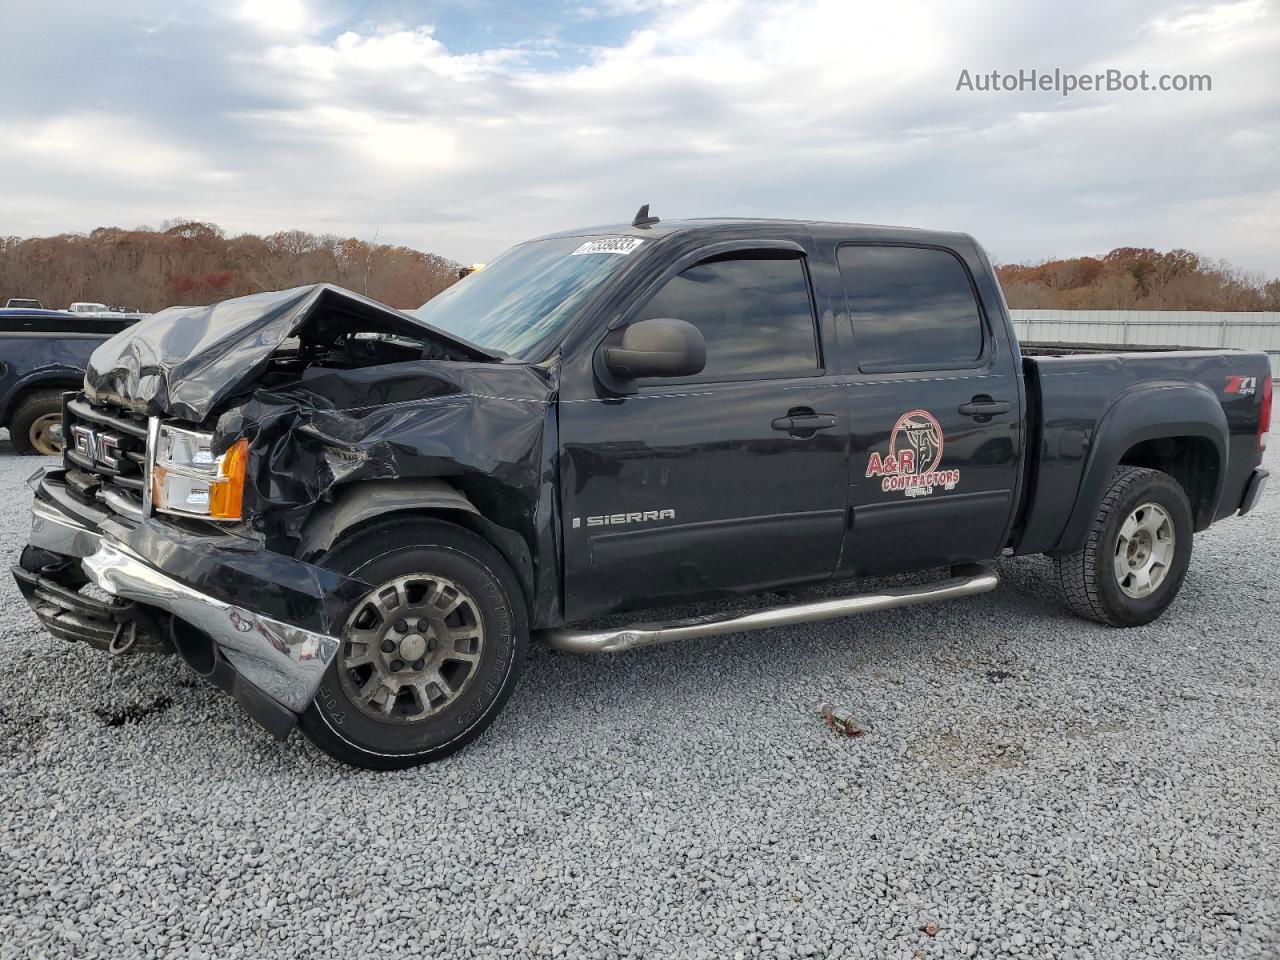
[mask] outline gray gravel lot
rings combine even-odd
[[[252,725],[230,698],[191,679],[174,660],[108,658],[58,641],[40,631],[5,573],[0,600],[0,957],[652,957],[1280,957],[1280,624],[1280,500],[1273,490],[1254,515],[1222,523],[1200,537],[1182,597],[1159,624],[1122,632],[1073,619],[1057,604],[1049,565],[1038,558],[1000,563],[1005,585],[993,596],[591,660],[535,650],[521,686],[489,735],[453,759],[411,772],[370,774],[335,766],[298,736],[278,745]],[[0,543],[15,558],[28,528],[25,478],[38,464],[0,441]],[[822,724],[816,707],[825,699],[850,710],[870,728],[858,739],[839,737]]]

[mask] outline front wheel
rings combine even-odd
[[[1190,561],[1194,529],[1190,506],[1183,488],[1169,475],[1153,469],[1126,466],[1116,469],[1105,492],[1081,550],[1056,560],[1058,577],[1068,605],[1078,615],[1115,626],[1139,626],[1157,619],[1177,596]]]
[[[475,739],[490,725],[518,681],[528,644],[527,618],[514,575],[499,553],[483,539],[455,525],[433,520],[402,520],[375,525],[338,544],[319,563],[373,585],[348,611],[337,653],[310,708],[300,717],[300,726],[310,740],[335,759],[369,769],[402,769],[449,756]]]

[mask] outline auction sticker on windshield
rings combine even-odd
[[[640,238],[615,237],[598,239],[585,242],[571,253],[571,256],[599,254],[628,255],[642,245],[644,240]]]

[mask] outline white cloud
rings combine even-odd
[[[580,12],[593,27],[620,13],[641,23],[626,37],[573,48],[513,42],[460,51],[431,23],[365,22],[330,4],[287,2],[215,9],[199,50],[210,59],[181,105],[160,111],[145,84],[99,110],[71,101],[38,120],[0,114],[11,148],[0,156],[0,179],[23,183],[22,200],[0,197],[9,231],[56,222],[73,229],[195,210],[233,230],[293,227],[380,236],[469,260],[490,258],[500,247],[534,233],[626,217],[647,200],[660,216],[729,214],[889,221],[969,230],[1006,260],[1100,251],[1114,245],[1186,246],[1275,273],[1280,244],[1258,211],[1275,212],[1274,161],[1280,126],[1274,104],[1280,12],[1265,0],[1184,7],[1170,14],[1091,0],[1050,16],[1012,0],[855,4],[840,0],[608,0]],[[1111,68],[1214,75],[1210,94],[967,93],[954,91],[961,70],[1032,68],[1091,72]],[[105,139],[143,145],[121,157],[84,153],[83,144]]]
[[[1238,0],[1238,2],[1207,5],[1175,17],[1157,17],[1151,25],[1159,32],[1176,34],[1181,33],[1204,35],[1221,34],[1234,34],[1239,36],[1241,28],[1253,22],[1263,20],[1267,12],[1267,0]]]
[[[385,170],[421,173],[433,168],[445,168],[458,163],[454,134],[413,116],[380,115],[338,106],[315,106],[299,110],[251,112],[239,115],[242,120],[258,125],[266,135],[296,144],[309,143],[341,153],[354,163],[367,166],[370,172]]]
[[[318,95],[334,92],[314,84],[351,81],[362,82],[391,79],[404,83],[409,90],[427,89],[434,78],[457,80],[478,80],[494,74],[523,60],[528,55],[523,51],[508,49],[487,50],[481,53],[454,55],[434,37],[432,28],[421,27],[410,30],[395,30],[367,35],[348,30],[329,43],[309,41],[271,47],[259,54],[249,53],[243,58],[250,62],[259,60],[271,68],[285,81],[299,81],[298,94],[314,99]]]
[[[233,176],[229,171],[213,168],[200,153],[167,138],[164,134],[130,117],[98,112],[83,111],[58,115],[25,127],[0,124],[0,137],[12,159],[48,169],[62,169],[71,173],[90,172],[106,180],[116,180],[206,184],[224,182]]]
[[[244,0],[231,8],[232,16],[252,28],[268,34],[304,34],[316,27],[319,23],[303,0]]]

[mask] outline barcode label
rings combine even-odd
[[[645,241],[641,238],[616,237],[592,240],[584,243],[572,252],[572,256],[583,255],[609,254],[618,255],[628,255],[636,249]]]

